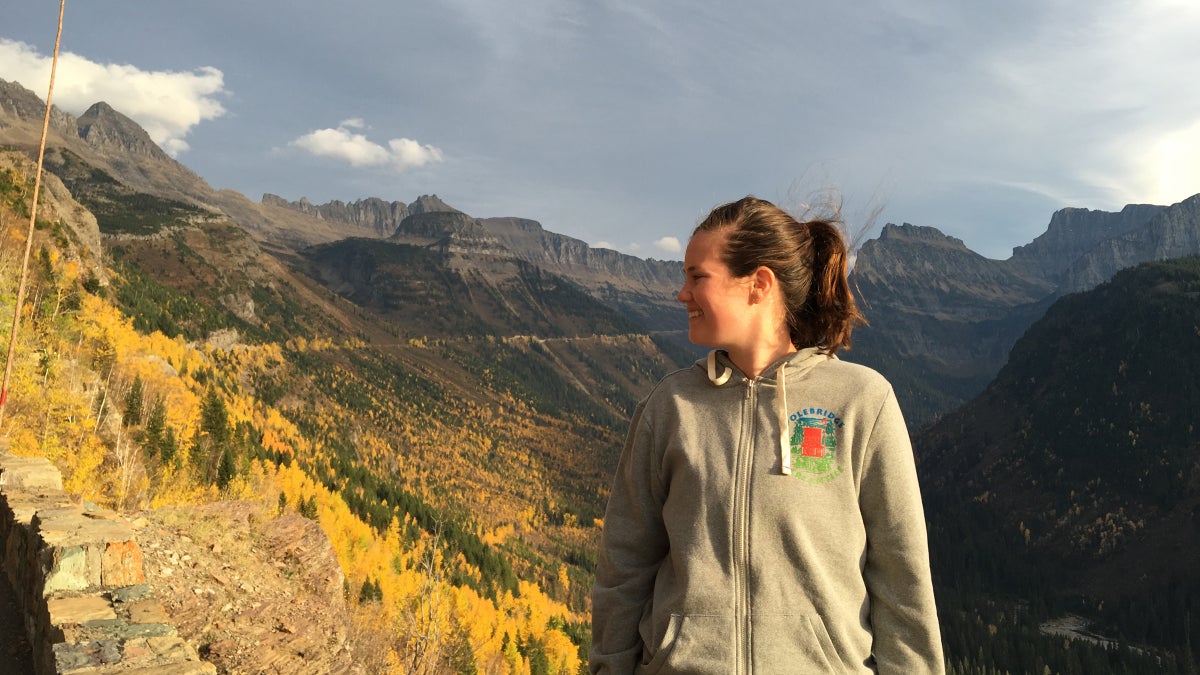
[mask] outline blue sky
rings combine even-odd
[[[140,122],[161,145],[217,188],[232,188],[257,201],[266,192],[318,202],[376,197],[406,201],[430,193],[475,216],[520,216],[539,220],[547,229],[644,257],[680,258],[679,244],[712,206],[752,193],[794,209],[831,191],[839,196],[852,226],[905,222],[936,227],[990,258],[1003,258],[1044,231],[1054,209],[1072,206],[1116,211],[1129,202],[1172,204],[1200,191],[1200,87],[1193,86],[1200,56],[1200,4],[1193,0],[976,2],[869,0],[854,3],[579,0],[374,2],[370,1],[259,3],[219,0],[191,3],[68,2],[54,102],[75,115],[101,99]],[[23,2],[7,8],[0,29],[0,78],[19,82],[45,97],[58,3]]]

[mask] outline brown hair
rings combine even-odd
[[[799,349],[816,346],[833,355],[840,348],[850,348],[850,337],[854,327],[868,323],[858,309],[847,278],[849,268],[848,253],[838,217],[799,221],[784,210],[767,201],[748,196],[737,201],[717,207],[696,227],[695,232],[721,232],[727,235],[723,260],[735,278],[748,276],[760,267],[770,268],[780,282],[785,298],[786,318],[792,343]]]

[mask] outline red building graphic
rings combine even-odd
[[[808,457],[823,458],[825,454],[824,429],[817,427],[803,427],[803,438],[801,446],[802,451],[802,455]]]

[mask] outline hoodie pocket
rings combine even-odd
[[[840,657],[823,623],[819,618],[802,615],[759,615],[754,617],[753,636],[753,660],[756,673],[836,673],[845,671],[845,665]]]
[[[656,650],[647,654],[649,658],[636,672],[646,675],[654,675],[659,673],[694,672],[726,672],[731,668],[732,642],[733,637],[731,617],[725,616],[671,614],[661,643]]]

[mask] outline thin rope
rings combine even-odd
[[[52,107],[52,100],[65,8],[65,0],[60,0],[60,7],[50,75],[49,88],[46,100],[46,106],[39,148],[32,201],[30,220],[16,301],[14,308],[14,316],[2,382],[0,382],[0,428],[3,424],[3,420],[8,394],[8,389],[25,291],[28,267],[36,221],[45,147]]]

